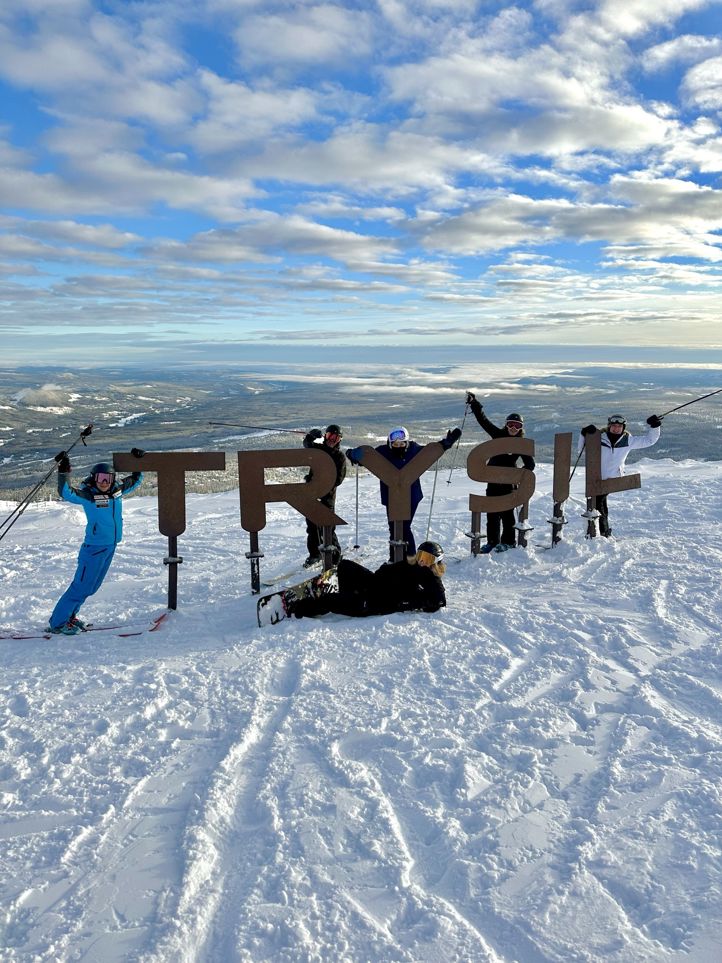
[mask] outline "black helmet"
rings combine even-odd
[[[94,477],[99,474],[108,474],[115,475],[115,471],[112,465],[106,462],[102,462],[94,465],[91,469],[90,473],[92,477]]]
[[[331,424],[326,427],[324,434],[326,435],[330,434],[340,436],[338,437],[343,437],[343,433],[342,430],[338,424]]]
[[[513,412],[508,415],[506,419],[507,422],[512,421],[516,421],[522,424],[524,423],[523,417],[518,413]]]
[[[443,550],[439,543],[434,541],[425,541],[418,546],[417,552],[425,552],[432,555],[437,562],[442,560],[444,556]]]

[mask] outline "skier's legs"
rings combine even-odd
[[[495,512],[489,512],[487,515],[486,529],[487,535],[487,544],[494,546],[499,544],[501,527],[501,513]]]
[[[331,593],[315,598],[304,598],[293,604],[291,613],[295,618],[312,617],[332,613],[355,617],[362,617],[370,614],[368,610],[368,603],[364,595],[354,593],[341,592]]]
[[[317,558],[320,553],[319,547],[321,540],[320,529],[315,523],[307,518],[306,523],[307,538],[306,543],[309,558]]]
[[[600,514],[598,521],[600,535],[607,537],[611,534],[611,529],[609,525],[608,513],[607,494],[597,495],[595,499],[595,508]]]
[[[514,527],[516,520],[514,509],[510,509],[504,512],[499,513],[502,526],[501,543],[516,547],[516,531]]]
[[[402,522],[402,538],[405,544],[403,557],[415,554],[416,550],[415,538],[411,528],[413,518]],[[389,520],[390,543],[394,538],[394,523]],[[393,553],[393,549],[390,544],[390,560],[394,562]]]
[[[358,593],[370,590],[373,582],[374,573],[360,564],[350,560],[342,559],[338,566],[337,573],[339,589],[339,593]]]
[[[77,613],[86,599],[98,591],[106,575],[112,561],[116,546],[93,546],[83,545],[80,549],[76,571],[73,581],[57,603],[49,620],[50,627],[54,629],[65,624],[71,617]]]
[[[412,555],[416,553],[416,542],[411,527],[412,519],[404,522],[403,531],[403,536],[406,543],[406,555]]]

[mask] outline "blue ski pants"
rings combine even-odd
[[[108,571],[115,552],[116,545],[99,546],[83,544],[79,552],[77,569],[73,581],[57,603],[49,620],[50,628],[54,629],[64,624],[77,613],[87,598],[98,591]]]

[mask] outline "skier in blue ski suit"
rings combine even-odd
[[[58,493],[63,500],[83,507],[87,521],[84,540],[79,552],[77,568],[72,582],[55,606],[49,621],[49,632],[73,635],[83,630],[84,624],[76,615],[87,598],[98,591],[109,569],[117,544],[122,540],[122,497],[136,489],[142,482],[142,472],[134,472],[121,481],[116,481],[114,469],[107,463],[96,464],[78,488],[70,486],[70,461],[64,452],[58,456]],[[135,447],[131,453],[140,458],[144,453]]]

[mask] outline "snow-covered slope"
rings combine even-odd
[[[3,961],[437,961],[717,961],[720,957],[720,788],[722,784],[722,697],[719,677],[722,539],[722,464],[643,460],[643,489],[610,497],[615,539],[584,540],[579,486],[575,488],[563,545],[548,551],[551,483],[548,466],[541,466],[530,518],[536,526],[529,549],[473,559],[468,554],[468,480],[458,471],[449,486],[439,477],[432,530],[449,552],[446,611],[353,621],[334,616],[257,629],[236,493],[189,497],[188,530],[181,539],[180,608],[157,633],[121,639],[111,632],[45,641],[3,641],[0,755],[2,956]],[[41,627],[72,572],[82,528],[78,509],[55,504],[30,509],[0,546],[0,629]],[[104,587],[82,612],[97,623],[146,621],[164,607],[166,541],[157,533],[155,500],[139,497],[126,504],[126,537]],[[304,520],[279,506],[261,536],[265,571],[284,570],[304,555]],[[386,527],[373,478],[361,478],[360,532],[368,565],[384,560]],[[339,490],[339,513],[354,521],[354,480]],[[414,528],[424,536],[428,497]],[[353,523],[341,539],[353,543]]]

